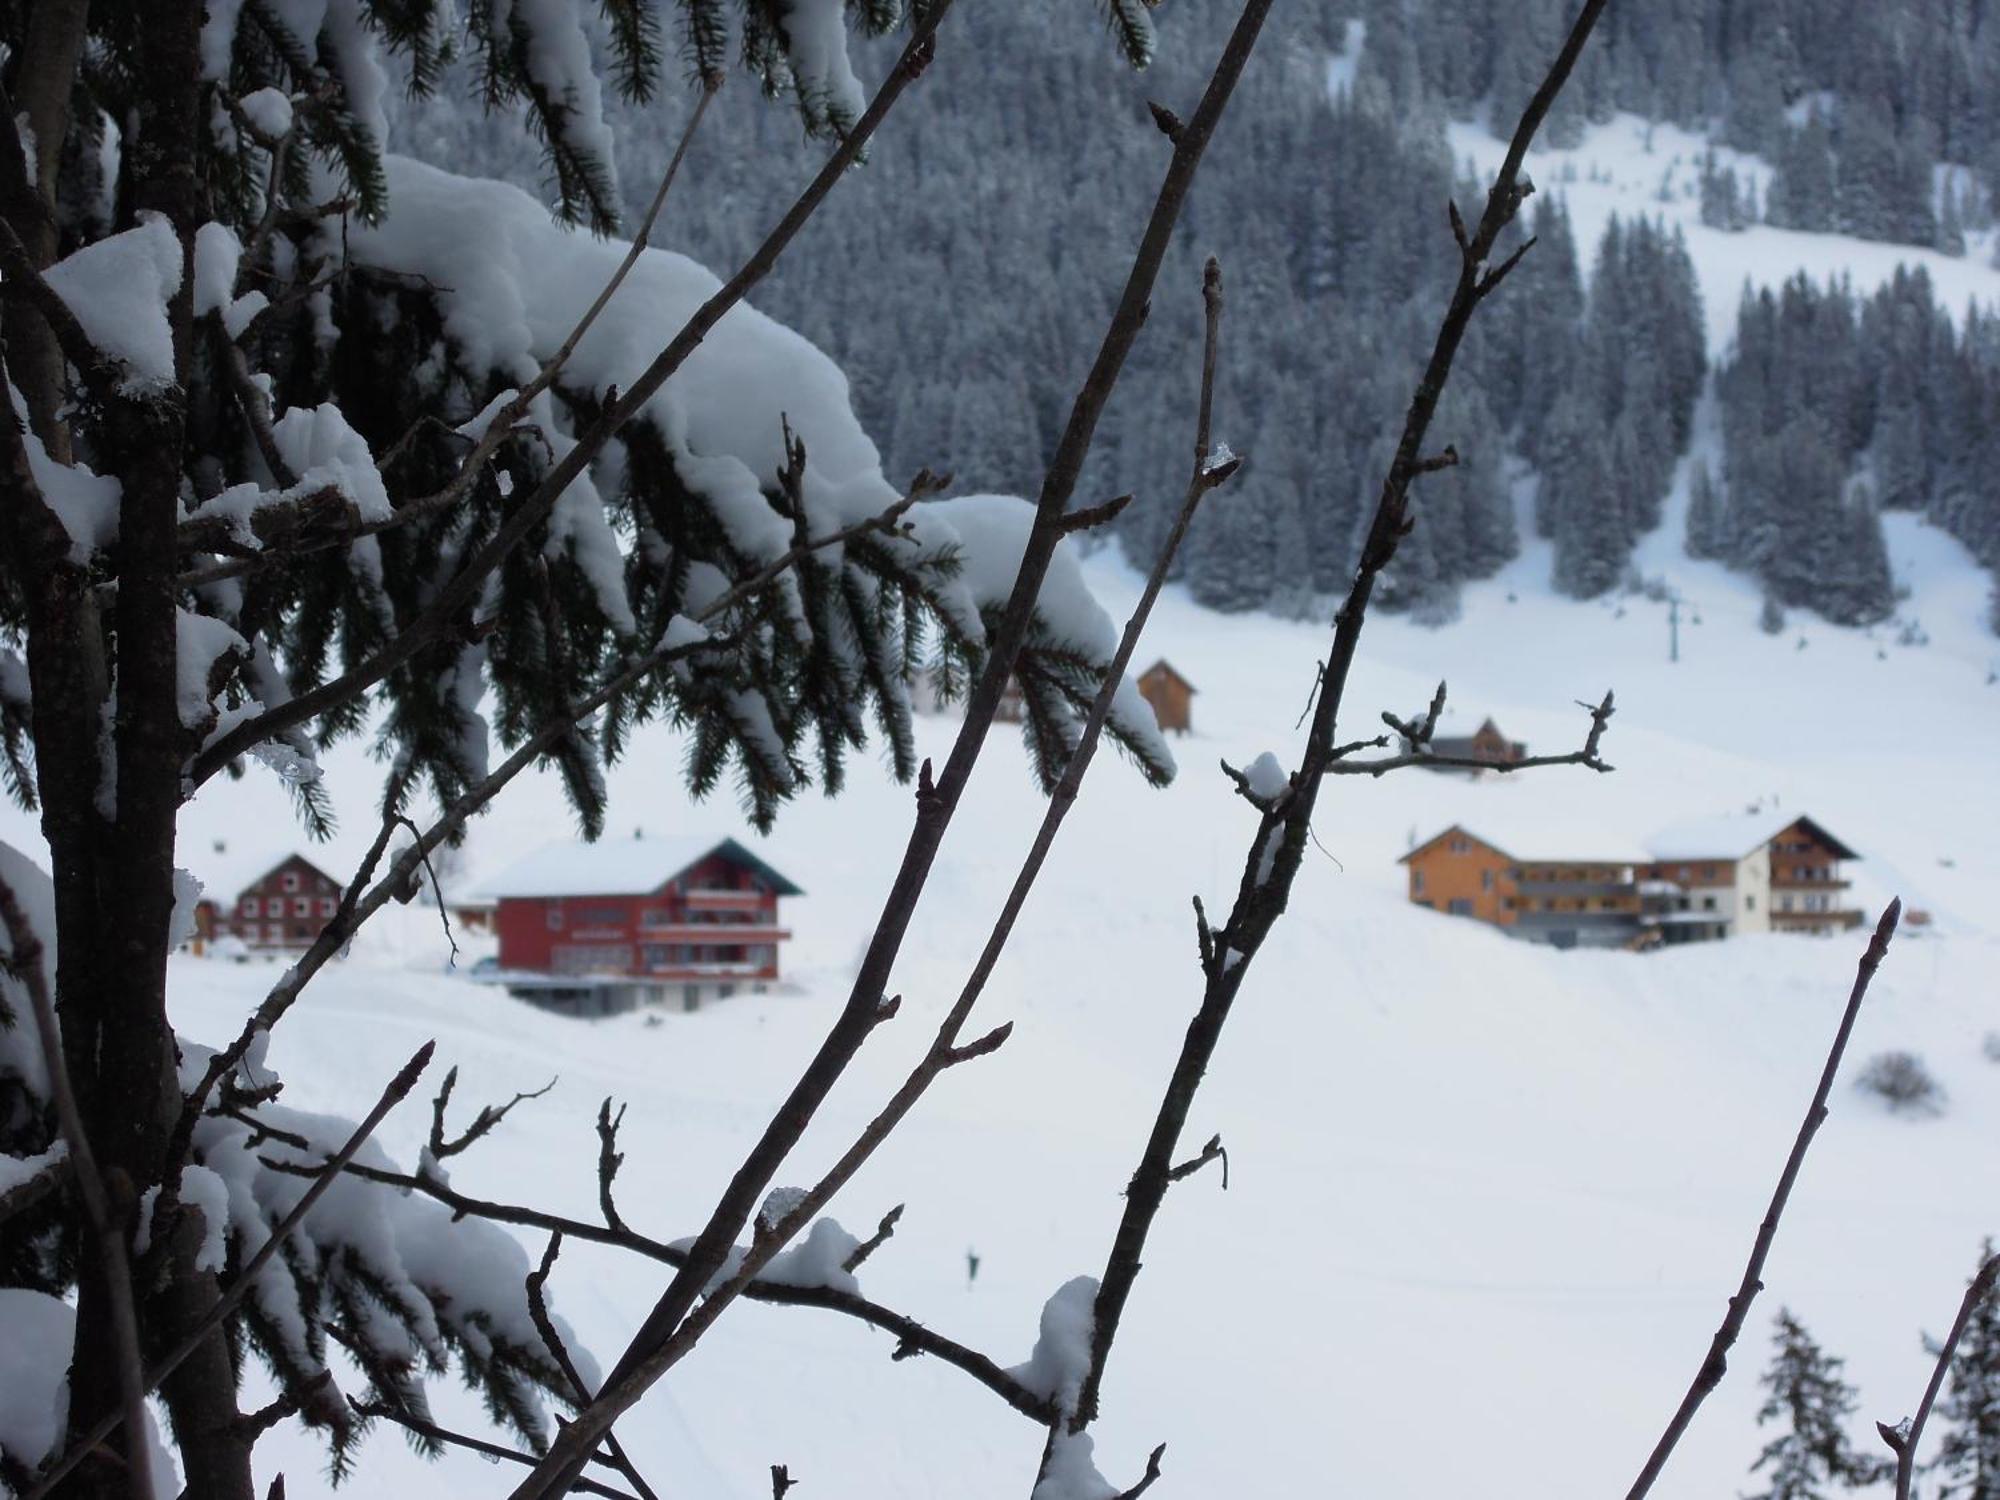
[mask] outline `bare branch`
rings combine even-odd
[[[1398,733],[1408,748],[1414,751],[1429,744],[1446,702],[1447,686],[1442,679],[1423,718],[1404,721],[1385,710],[1381,716],[1383,722]],[[1341,747],[1350,751],[1368,742],[1357,742],[1355,746]]]
[[[1475,232],[1461,240],[1460,265],[1452,296],[1407,411],[1394,457],[1382,485],[1352,584],[1335,620],[1333,646],[1317,681],[1304,751],[1292,776],[1290,794],[1260,816],[1229,918],[1213,935],[1213,951],[1229,960],[1207,963],[1203,999],[1189,1027],[1131,1186],[1096,1297],[1091,1361],[1067,1428],[1079,1433],[1095,1418],[1105,1368],[1155,1219],[1165,1195],[1179,1137],[1243,980],[1286,904],[1311,833],[1317,798],[1328,769],[1338,766],[1335,731],[1356,649],[1375,586],[1411,525],[1408,508],[1411,481],[1426,467],[1421,454],[1469,322],[1484,296],[1479,283],[1486,258],[1533,188],[1520,171],[1527,149],[1605,8],[1605,0],[1584,0],[1563,47],[1521,116]]]
[[[1227,1191],[1229,1168],[1227,1152],[1219,1134],[1212,1136],[1197,1156],[1170,1169],[1167,1175],[1169,1182],[1177,1182],[1193,1174],[1212,1161],[1220,1160],[1222,1164],[1222,1189]]]
[[[458,1138],[447,1140],[445,1133],[445,1116],[458,1076],[458,1070],[456,1066],[449,1070],[433,1103],[433,1120],[428,1144],[431,1157],[440,1161],[461,1153],[489,1133],[519,1104],[545,1097],[559,1080],[554,1077],[539,1089],[528,1092],[517,1092],[507,1103],[498,1106],[482,1105],[471,1125]]]
[[[799,1200],[780,1223],[756,1238],[731,1279],[706,1291],[701,1304],[661,1346],[660,1352],[636,1366],[642,1373],[663,1372],[692,1346],[777,1250],[808,1223],[886,1139],[938,1077],[951,1068],[997,1049],[1012,1032],[1009,1021],[969,1044],[956,1041],[1001,954],[1094,755],[1116,694],[1168,571],[1201,499],[1213,488],[1208,465],[1223,296],[1220,266],[1211,256],[1204,269],[1205,337],[1192,470],[1183,502],[1121,638],[1063,774],[1051,796],[1041,824],[968,979],[925,1054],[894,1095],[827,1174]],[[1256,34],[1253,21],[1262,18],[1253,0],[1216,75],[1221,78],[1232,57],[1239,69]],[[927,776],[920,784],[920,806],[927,793]],[[1205,117],[1210,130],[1220,107]]]
[[[600,1141],[598,1176],[600,1208],[607,1226],[614,1231],[623,1231],[625,1226],[616,1208],[613,1196],[613,1182],[625,1158],[616,1150],[617,1136],[625,1114],[625,1106],[621,1104],[615,1116],[611,1113],[611,1100],[608,1095],[601,1105],[596,1125]]]
[[[709,1285],[787,1155],[877,1022],[877,1008],[935,856],[980,754],[1021,648],[1097,423],[1146,317],[1153,286],[1199,162],[1260,34],[1271,0],[1248,0],[1195,112],[1182,131],[1111,321],[1048,466],[1019,570],[941,778],[920,783],[918,815],[903,860],[840,1016],[717,1202],[680,1274],[673,1279],[621,1358],[599,1399],[563,1433],[532,1480],[516,1489],[514,1500],[543,1500],[578,1470],[594,1439],[695,1343],[789,1233],[796,1233],[866,1156],[929,1084],[1009,931],[1024,892],[1018,883],[960,1001],[924,1062],[836,1167],[799,1204],[765,1246],[753,1243],[737,1274],[717,1289]],[[1087,762],[1158,586],[1151,579],[1050,804],[1052,809],[1022,874],[1031,881]],[[1219,317],[1219,275],[1212,275],[1211,326]],[[947,7],[943,2],[929,11],[923,24],[934,27]],[[1207,449],[1206,401],[1199,447]],[[1179,521],[1163,557],[1185,531]],[[1204,489],[1198,466],[1193,491]]]
[[[842,1262],[842,1270],[851,1275],[884,1243],[892,1236],[907,1205],[898,1204],[882,1217],[874,1234],[867,1240],[858,1245]]]
[[[1066,535],[1089,530],[1108,523],[1124,511],[1134,499],[1133,494],[1125,493],[1103,503],[1070,512],[1064,517],[1063,526]]]
[[[792,1478],[786,1465],[773,1463],[770,1467],[773,1500],[785,1500],[788,1491],[798,1483]]]
[[[1827,1101],[1853,1027],[1873,977],[1887,951],[1901,913],[1899,898],[1887,906],[1859,963],[1858,972],[1813,1097],[1789,1153],[1752,1248],[1743,1276],[1693,1381],[1630,1491],[1626,1500],[1641,1500],[1651,1489],[1702,1402],[1724,1376],[1727,1353],[1738,1338],[1756,1294],[1762,1289],[1761,1273],[1806,1152],[1828,1112]]]
[[[1160,1478],[1161,1466],[1166,1444],[1162,1442],[1151,1451],[1143,1477],[1131,1487],[1118,1493],[1112,1500],[1136,1500]]]
[[[551,1356],[568,1380],[577,1406],[587,1403],[592,1395],[557,1328],[547,1306],[545,1288],[562,1245],[561,1230],[552,1232],[539,1266],[526,1278],[525,1289],[531,1316]],[[605,1457],[623,1476],[642,1500],[660,1500],[657,1494],[638,1471],[612,1430],[605,1434]]]
[[[896,1359],[929,1354],[973,1377],[1029,1419],[1044,1425],[1055,1417],[1054,1403],[1022,1386],[1009,1371],[984,1354],[936,1332],[908,1316],[857,1294],[826,1287],[805,1287],[752,1279],[739,1290],[746,1299],[773,1305],[815,1308],[842,1314],[897,1336]],[[629,1252],[674,1268],[686,1266],[691,1252],[623,1227],[610,1228],[526,1206],[473,1198],[431,1177],[388,1171],[349,1161],[340,1168],[347,1174],[381,1185],[423,1194],[459,1215],[549,1232]],[[274,1171],[300,1177],[317,1176],[324,1167],[260,1156],[261,1164]],[[252,1117],[237,1117],[299,1151],[311,1150],[306,1137],[262,1125]]]
[[[1614,710],[1612,693],[1608,691],[1599,705],[1580,703],[1590,714],[1592,723],[1583,748],[1572,753],[1499,761],[1470,756],[1438,755],[1427,750],[1445,701],[1445,685],[1441,683],[1426,715],[1422,721],[1404,721],[1385,711],[1382,716],[1408,747],[1404,753],[1373,760],[1342,759],[1341,754],[1375,742],[1361,742],[1339,748],[1324,767],[1325,775],[1379,775],[1409,767],[1444,768],[1507,773],[1564,765],[1579,765],[1604,774],[1616,769],[1601,758],[1598,747]]]
[[[1939,1353],[1916,1414],[1905,1431],[1900,1432],[1878,1422],[1878,1429],[1897,1456],[1895,1500],[1911,1500],[1916,1454],[1922,1433],[1964,1333],[1978,1307],[1992,1292],[2000,1271],[2000,1254],[1986,1259],[1968,1287],[1951,1330]]]
[[[440,1443],[464,1448],[491,1458],[530,1467],[540,1461],[538,1456],[455,1431],[378,1400],[352,1403],[353,1412],[363,1417],[384,1419],[418,1435]],[[610,1500],[639,1500],[636,1496],[580,1475],[571,1481],[570,1490],[576,1492],[606,1497]]]

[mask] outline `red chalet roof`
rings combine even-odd
[[[474,895],[490,900],[590,896],[642,895],[651,893],[710,857],[719,857],[756,873],[778,896],[804,895],[803,890],[735,838],[680,835],[601,840],[593,844],[571,840],[547,845],[479,885]]]

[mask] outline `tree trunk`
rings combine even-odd
[[[114,556],[118,587],[108,618],[100,622],[86,592],[41,657],[73,645],[82,661],[108,634],[117,668],[109,687],[114,776],[106,789],[97,775],[37,759],[58,886],[58,994],[65,1053],[92,1142],[119,1211],[134,1217],[139,1198],[168,1174],[167,1152],[182,1099],[165,998],[176,824],[189,736],[179,720],[176,663],[176,545],[192,326],[191,254],[194,231],[206,216],[197,156],[201,98],[199,35],[205,9],[199,0],[156,0],[142,11],[140,75],[144,85],[128,155],[133,207],[165,214],[181,240],[186,270],[169,310],[179,379],[171,388],[121,398],[107,415],[100,463],[121,481],[120,530]],[[162,1388],[190,1492],[207,1500],[253,1500],[248,1440],[240,1423],[226,1341],[220,1330]],[[216,1301],[216,1280],[193,1267],[200,1234],[164,1200],[156,1208],[157,1241],[134,1290],[148,1359],[177,1344]],[[82,1256],[70,1413],[72,1438],[118,1404],[118,1373],[104,1270],[93,1245]],[[124,1492],[117,1464],[83,1464],[61,1494],[108,1498]],[[38,716],[52,697],[37,676],[34,696]],[[88,703],[108,702],[102,674]],[[122,1432],[112,1441],[124,1452],[133,1436]]]

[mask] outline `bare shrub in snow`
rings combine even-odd
[[[1947,1096],[1916,1054],[1901,1050],[1881,1053],[1872,1058],[1855,1080],[1856,1087],[1881,1099],[1892,1112],[1932,1116],[1944,1113]]]

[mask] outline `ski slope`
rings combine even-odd
[[[1530,828],[1563,854],[1763,798],[1814,815],[1863,852],[1855,895],[1872,910],[1895,891],[1935,920],[1892,950],[1852,1046],[1855,1065],[1892,1046],[1919,1051],[1951,1094],[1942,1119],[1895,1119],[1843,1083],[1795,1198],[1744,1346],[1658,1494],[1695,1500],[1737,1486],[1761,1442],[1752,1422],[1771,1314],[1792,1306],[1863,1388],[1863,1419],[1907,1415],[1927,1370],[1918,1335],[1946,1324],[1984,1233],[2000,1228],[2000,1069],[1980,1049],[2000,1023],[1994,652],[1972,609],[1927,613],[1928,647],[1814,624],[1774,639],[1755,630],[1755,592],[1718,572],[1669,664],[1664,605],[1577,606],[1501,579],[1470,590],[1463,620],[1440,632],[1380,618],[1365,635],[1346,727],[1363,734],[1381,707],[1408,713],[1449,677],[1454,729],[1490,714],[1539,751],[1574,744],[1586,722],[1570,700],[1618,690],[1608,777],[1571,769],[1476,783],[1409,773],[1334,783],[1289,913],[1254,971],[1190,1125],[1189,1149],[1219,1130],[1231,1153],[1229,1191],[1211,1169],[1174,1189],[1107,1379],[1099,1466],[1126,1485],[1166,1439],[1164,1495],[1362,1493],[1394,1499],[1513,1491],[1517,1471],[1557,1500],[1614,1493],[1629,1481],[1705,1350],[1818,1070],[1862,940],[1764,937],[1653,955],[1552,952],[1404,904],[1397,856],[1448,821]],[[1170,590],[1147,640],[1200,689],[1177,784],[1157,793],[1108,757],[1093,773],[979,1015],[1017,1028],[998,1055],[950,1075],[835,1210],[862,1233],[893,1203],[909,1204],[900,1231],[863,1272],[865,1291],[1011,1363],[1028,1357],[1042,1301],[1071,1276],[1099,1271],[1133,1163],[1198,989],[1188,896],[1224,903],[1254,822],[1214,763],[1291,752],[1324,627],[1203,612]],[[839,1005],[908,830],[911,794],[863,764],[842,799],[800,801],[761,850],[808,893],[788,903],[787,985],[700,1011],[585,1023],[548,1016],[448,973],[434,910],[398,908],[310,990],[271,1048],[294,1107],[358,1114],[419,1042],[435,1036],[469,1103],[559,1081],[452,1171],[461,1190],[594,1215],[595,1109],[607,1093],[628,1102],[621,1204],[632,1223],[664,1239],[690,1232]],[[627,1443],[666,1493],[760,1498],[778,1461],[821,1497],[1026,1496],[1041,1435],[960,1374],[927,1361],[890,1362],[890,1340],[832,1315],[744,1305],[625,1425]],[[990,743],[896,972],[904,1012],[870,1046],[785,1175],[806,1182],[892,1089],[961,981],[1040,811],[1018,744],[1003,730]],[[662,1287],[659,1269],[573,1244],[555,1275],[556,1305],[604,1360]],[[748,834],[723,803],[686,805],[672,735],[647,733],[611,779],[615,828]],[[277,970],[177,957],[170,980],[175,1025],[195,1038],[232,1034]],[[206,787],[184,821],[182,862],[256,838],[291,847],[275,781]],[[508,1476],[462,1453],[428,1465],[380,1430],[363,1450],[360,1492],[474,1497],[503,1493]],[[531,779],[475,828],[468,871],[495,869],[567,824],[555,783]],[[379,766],[347,750],[330,757],[331,789],[351,820],[323,861],[343,873],[358,853]],[[327,1492],[316,1440],[288,1426],[261,1451],[296,1496]],[[1892,529],[1898,566],[1950,579],[1970,569],[1933,531]],[[1136,595],[1137,578],[1103,554],[1085,571],[1114,614]],[[420,1099],[390,1117],[382,1141],[412,1161],[428,1117]],[[478,1429],[474,1398],[440,1384],[445,1420]],[[925,719],[922,750],[942,757],[956,721]],[[33,838],[11,810],[0,837]]]

